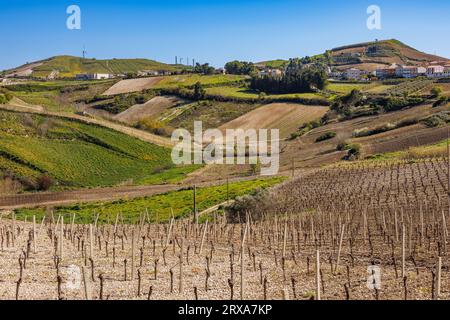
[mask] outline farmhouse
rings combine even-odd
[[[159,75],[159,71],[151,70],[145,70],[141,71],[138,71],[137,74],[139,76],[157,76]]]
[[[110,79],[114,78],[114,75],[110,74],[105,74],[96,73],[92,74],[77,74],[76,77],[77,80],[97,80]]]
[[[399,66],[396,70],[396,76],[406,78],[414,78],[423,75],[425,75],[427,70],[425,67],[411,66]]]
[[[257,74],[261,77],[266,77],[266,76],[275,78],[280,77],[283,75],[283,71],[282,71],[278,69],[265,69],[261,71]]]
[[[376,70],[376,77],[381,79],[395,77],[396,73],[396,70],[398,66],[397,64],[392,64],[392,65],[386,68],[381,68]]]
[[[366,71],[355,68],[352,68],[345,70],[344,75],[345,78],[349,80],[360,80],[364,77],[363,76],[368,74],[368,72]]]

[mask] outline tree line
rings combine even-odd
[[[262,92],[275,94],[298,93],[314,92],[318,90],[322,90],[325,88],[327,81],[327,75],[325,67],[323,64],[306,64],[300,59],[291,59],[283,75],[279,76],[253,76],[251,83],[251,88]]]

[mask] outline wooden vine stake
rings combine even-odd
[[[208,226],[208,221],[207,219],[205,224],[203,233],[200,246],[199,254],[201,255],[203,248],[205,239]]]
[[[132,233],[132,240],[131,257],[131,281],[135,280],[134,279],[135,260],[135,228],[133,228]]]
[[[91,223],[89,226],[89,233],[90,249],[90,256],[88,257],[93,258],[93,248],[94,244],[93,241],[94,243],[93,236],[93,227]]]
[[[320,267],[320,252],[318,249],[316,252],[316,300],[321,300],[321,284]]]
[[[406,274],[405,267],[406,252],[405,247],[405,235],[406,237],[405,230],[405,226],[403,223],[402,228],[402,278],[404,278]]]
[[[337,260],[335,268],[335,272],[339,272],[338,271],[340,260],[341,253],[343,240],[345,228],[345,224],[344,223],[341,227],[341,232],[340,236],[338,252],[337,256]]]
[[[246,225],[245,223],[245,228],[241,243],[241,258],[240,256],[241,261],[241,265],[240,284],[240,299],[243,300],[244,292],[244,258],[245,254],[244,249],[245,243],[248,227],[248,219]]]
[[[92,300],[92,297],[90,285],[87,278],[86,271],[84,266],[82,266],[82,275],[84,287],[84,292],[85,300]]]
[[[36,217],[37,216],[33,215],[33,252],[35,255],[37,251],[36,236],[37,236],[36,233]]]
[[[182,238],[181,241],[181,248],[179,258],[179,292],[180,294],[183,293],[183,252],[184,242],[184,238]]]
[[[435,296],[437,300],[439,299],[441,290],[441,279],[442,261],[442,257],[440,257],[438,258],[437,269],[436,286],[436,294]]]
[[[63,258],[64,248],[63,242],[64,234],[64,218],[65,217],[61,216],[60,232],[59,249],[59,257],[62,261]]]

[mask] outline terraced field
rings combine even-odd
[[[176,97],[170,96],[158,96],[154,98],[143,104],[139,104],[133,106],[127,110],[113,117],[113,119],[122,122],[132,125],[136,124],[139,121],[146,118],[151,118],[155,119],[162,115],[166,111],[172,108],[187,102],[183,100]]]
[[[303,124],[307,122],[319,119],[328,111],[328,107],[316,106],[307,106],[299,104],[287,103],[273,103],[258,108],[244,115],[221,126],[218,128],[222,130],[231,129],[280,129],[280,138],[285,138],[298,129]]]
[[[156,84],[162,80],[162,77],[150,77],[152,78],[147,78],[131,79],[123,80],[115,84],[104,93],[106,96],[126,93],[137,92],[147,89],[153,88]]]
[[[178,75],[162,77],[157,77],[145,78],[122,80],[107,90],[103,95],[113,95],[126,93],[137,92],[148,89],[162,89],[182,87],[189,87],[198,82],[205,86],[210,86],[225,85],[241,81],[245,79],[245,76],[231,75],[208,75],[189,74],[185,75]]]

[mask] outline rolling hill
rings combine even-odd
[[[45,60],[29,63],[11,70],[6,70],[7,76],[30,76],[38,78],[59,77],[57,78],[73,77],[77,74],[82,73],[105,73],[118,74],[135,73],[139,71],[148,70],[172,71],[182,70],[181,66],[170,65],[147,59],[111,59],[105,60],[87,59],[71,56],[56,56]]]
[[[110,129],[63,118],[6,111],[0,111],[0,171],[0,183],[2,174],[11,177],[29,189],[41,175],[46,175],[52,178],[60,188],[73,188],[107,186],[113,186],[121,184],[145,184],[162,183],[176,180],[184,177],[184,171],[189,172],[195,168],[174,167],[171,163],[170,149],[154,145]]]
[[[327,54],[329,56],[328,65],[343,69],[351,67],[357,67],[364,70],[372,71],[379,67],[395,63],[407,65],[421,65],[432,62],[441,62],[448,63],[450,60],[446,58],[422,52],[409,46],[398,40],[390,39],[349,45],[338,47],[327,51],[326,54],[317,55],[311,58],[326,58]],[[256,65],[261,67],[278,68],[283,67],[289,61],[280,59],[256,63]]]

